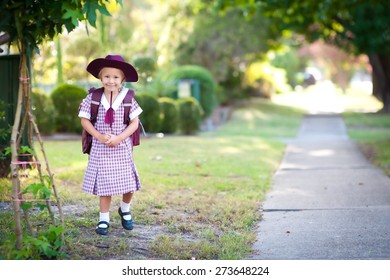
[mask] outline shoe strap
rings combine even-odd
[[[104,221],[100,221],[99,220],[98,227],[103,224],[107,225],[107,229],[110,225],[108,222]],[[104,228],[102,227],[101,227],[99,228]]]

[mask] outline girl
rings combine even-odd
[[[88,95],[81,104],[79,114],[83,128],[93,136],[92,146],[82,188],[84,192],[100,196],[100,208],[99,221],[95,231],[101,235],[107,235],[110,224],[110,217],[109,213],[112,195],[122,195],[122,200],[118,210],[123,228],[127,230],[133,229],[133,223],[130,206],[134,193],[139,190],[141,186],[137,170],[132,156],[132,142],[129,137],[137,128],[139,124],[138,116],[143,112],[133,97],[130,113],[130,123],[127,127],[123,122],[124,109],[123,100],[128,90],[123,86],[123,82],[138,82],[138,75],[134,67],[118,55],[109,55],[104,58],[94,59],[87,67],[87,71],[102,82],[103,90],[95,126],[90,121],[90,113],[92,94]]]

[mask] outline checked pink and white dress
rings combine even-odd
[[[113,196],[138,191],[141,187],[139,176],[133,159],[132,148],[132,142],[130,137],[114,147],[109,147],[93,138],[92,145],[82,187],[82,191],[99,196]],[[112,127],[104,122],[106,112],[110,107],[109,102],[103,94],[99,108],[95,128],[102,133],[110,133],[118,135],[127,127],[123,122],[124,118],[124,111],[123,100],[128,90],[127,88],[123,88],[111,106],[114,110],[114,120]],[[92,94],[89,94],[82,102],[79,113],[79,117],[90,119],[90,109]],[[130,120],[141,114],[142,110],[133,97],[130,112]]]

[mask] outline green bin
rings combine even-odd
[[[194,79],[182,79],[177,82],[177,90],[175,93],[174,98],[180,98],[193,97],[199,102],[201,101],[200,90],[200,83],[198,80]]]

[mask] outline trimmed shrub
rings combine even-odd
[[[172,134],[176,132],[178,128],[179,122],[179,114],[178,110],[177,105],[174,99],[166,97],[162,97],[158,99],[160,106],[161,114],[160,112],[161,122],[161,127],[160,131],[164,133]]]
[[[55,124],[56,112],[51,98],[45,94],[37,91],[32,91],[32,110],[35,117],[38,128],[40,132],[45,135],[52,135],[55,131]]]
[[[188,135],[195,134],[199,129],[203,115],[203,111],[199,103],[196,99],[192,97],[184,98],[178,100],[180,127],[181,132]]]
[[[82,128],[78,114],[78,109],[81,102],[87,95],[87,91],[80,87],[75,85],[64,84],[64,85],[59,86],[51,93],[51,97],[54,105],[57,112],[56,123],[56,130],[60,132],[70,132],[81,133]]]
[[[146,93],[142,93],[134,95],[136,100],[144,112],[140,115],[140,119],[145,130],[147,132],[155,133],[160,132],[160,105],[157,98],[150,94]]]
[[[194,79],[200,81],[200,104],[204,112],[203,118],[210,116],[217,105],[216,86],[217,84],[214,79],[210,71],[203,67],[196,65],[186,65],[184,66],[180,66],[174,69],[168,73],[167,78],[168,81],[173,80],[178,81],[184,79]]]

